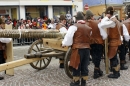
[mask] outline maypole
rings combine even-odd
[[[108,51],[108,37],[105,41],[105,66],[106,74],[110,73],[109,72],[109,64]],[[107,10],[107,7],[106,0],[105,1],[105,6]],[[106,31],[107,33],[107,28]]]

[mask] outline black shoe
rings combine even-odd
[[[70,86],[80,86],[79,83],[80,85],[80,81],[75,81],[77,82],[72,82],[71,81]]]
[[[83,80],[83,77],[81,80],[81,86],[86,86],[86,80]]]
[[[94,74],[93,78],[96,79],[102,76],[103,76],[103,71],[102,71],[99,69],[94,69]]]
[[[0,77],[0,80],[3,80],[4,78],[5,77]]]
[[[120,64],[120,70],[127,70],[128,68],[129,67],[125,66],[125,64]]]
[[[60,68],[64,68],[64,63],[60,63],[59,69]]]
[[[113,74],[109,74],[108,77],[109,78],[111,78],[116,79],[120,77],[120,75],[119,71],[117,71],[113,70]]]

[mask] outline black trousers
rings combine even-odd
[[[5,58],[4,57],[3,50],[0,50],[0,64],[6,63],[5,62]]]
[[[90,49],[86,48],[82,49],[79,49],[78,52],[80,56],[80,62],[79,66],[77,70],[74,68],[73,69],[73,76],[75,76],[76,77],[81,75],[82,76],[88,76],[88,68],[90,55]]]
[[[119,53],[120,62],[121,61],[125,61],[126,59],[126,54],[128,49],[127,46],[128,43],[125,41],[123,41],[123,44],[118,47]]]
[[[111,67],[117,67],[117,66],[119,63],[117,56],[117,54],[112,58],[110,59],[110,63]]]
[[[90,46],[91,48],[90,53],[92,57],[92,61],[93,61],[95,67],[99,68],[100,66],[100,62],[103,55],[103,51],[104,47],[102,44],[91,44]]]

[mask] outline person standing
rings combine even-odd
[[[125,25],[123,24],[122,23],[123,31],[123,42],[118,48],[119,52],[118,50],[120,61],[120,70],[127,70],[128,68],[129,67],[125,65],[126,63],[126,59],[127,47],[129,40],[129,34],[127,29]]]
[[[103,71],[101,71],[100,66],[100,62],[103,55],[104,44],[104,40],[103,40],[101,35],[100,34],[99,28],[98,27],[98,23],[101,21],[97,20],[94,20],[93,13],[89,10],[87,10],[86,13],[85,17],[86,21],[86,24],[92,28],[91,43],[90,48],[91,46],[90,53],[92,57],[92,60],[94,64],[94,73],[93,77],[94,79],[98,78],[103,75]]]
[[[56,29],[59,30],[60,33],[66,33],[67,31],[65,24],[66,24],[66,19],[64,15],[60,15],[60,19],[59,17],[60,22],[56,25]],[[59,68],[64,68],[64,60],[65,59],[61,58],[59,60],[59,64],[60,62]]]
[[[110,64],[112,68],[112,72],[114,73],[108,75],[108,78],[114,78],[116,79],[120,77],[120,67],[119,62],[117,56],[117,54],[118,46],[121,45],[122,41],[121,34],[122,36],[122,27],[121,23],[117,20],[115,16],[113,16],[114,10],[115,9],[111,6],[110,6],[106,9],[105,14],[106,14],[104,18],[102,19],[100,23],[99,28],[106,29],[107,29],[108,41],[108,57],[110,60]]]
[[[70,86],[80,86],[80,78],[81,80],[81,86],[86,86],[86,81],[88,78],[88,69],[90,54],[90,35],[92,30],[93,29],[89,27],[84,20],[84,16],[82,12],[77,12],[77,15],[75,16],[77,21],[77,23],[73,24],[75,25],[70,26],[68,30],[66,35],[65,36],[63,41],[62,42],[62,46],[70,46],[72,47],[72,51],[71,55],[70,62],[69,66],[73,68],[72,70],[73,74],[73,80],[70,84]]]
[[[122,22],[126,27],[128,31],[128,32],[130,36],[130,5],[126,6],[127,7],[126,10],[127,8],[127,13],[126,14],[128,15],[127,19]],[[130,39],[128,43],[129,55],[129,61],[130,59]]]

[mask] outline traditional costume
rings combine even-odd
[[[80,85],[80,76],[81,78],[81,86],[87,86],[86,85],[86,81],[88,78],[88,69],[90,54],[90,37],[91,31],[92,29],[87,25],[86,24],[84,20],[84,17],[82,12],[78,12],[76,17],[77,23],[69,27],[69,28],[66,35],[65,36],[64,40],[62,41],[62,45],[65,46],[72,46],[72,51],[70,61],[70,65],[68,66],[70,66],[74,69],[72,70],[73,74],[73,82],[70,83],[70,86],[80,86],[79,83]]]
[[[113,16],[114,11],[113,6],[112,8],[111,6],[107,8],[105,14],[106,12],[106,16],[102,19],[100,24],[99,26],[100,30],[101,28],[103,29],[107,29],[108,41],[108,57],[110,60],[110,66],[111,64],[113,74],[109,74],[108,77],[109,78],[116,78],[120,77],[120,73],[119,70],[120,72],[120,67],[119,62],[117,56],[117,50],[119,45],[121,45],[122,41],[121,37],[122,33],[120,32],[124,32],[122,30],[122,26],[119,21],[114,17],[116,16]]]
[[[128,31],[129,36],[130,35],[130,5],[126,6],[127,12],[126,13],[128,15],[128,18],[122,22],[126,27]],[[124,50],[122,50],[123,54],[122,54],[122,60],[121,62],[123,67],[125,64],[127,62],[125,61],[125,55],[126,55],[126,52],[124,52]],[[125,49],[125,51],[127,50],[127,47],[128,47],[129,50],[130,50],[130,41],[128,41],[128,43],[126,41],[124,45],[124,49]],[[122,69],[127,69],[128,67],[125,66],[125,68],[122,68]],[[130,52],[129,52],[129,59],[130,59]],[[130,37],[129,37],[130,38]],[[127,44],[126,43],[127,43]],[[127,45],[127,46],[126,45]],[[121,48],[122,49],[122,48]]]
[[[59,30],[60,33],[66,33],[67,31],[65,24],[66,23],[66,19],[64,15],[60,15],[59,21],[60,19],[60,21],[61,22],[56,25],[56,29]],[[65,59],[61,58],[59,60],[60,65],[59,68],[64,68],[64,60]]]
[[[128,68],[129,67],[125,66],[126,60],[127,46],[129,41],[129,34],[127,29],[125,25],[123,24],[122,23],[123,33],[123,43],[118,47],[118,51],[120,60],[120,70],[127,70]]]
[[[100,62],[103,55],[104,43],[104,41],[101,35],[100,36],[100,32],[98,26],[99,21],[98,20],[94,20],[93,17],[94,16],[92,12],[89,10],[87,10],[86,13],[86,19],[85,17],[86,21],[86,24],[92,28],[91,43],[90,48],[91,46],[90,53],[92,57],[92,60],[94,64],[94,74],[93,78],[95,79],[98,78],[103,75],[103,71],[101,71],[100,66]]]

